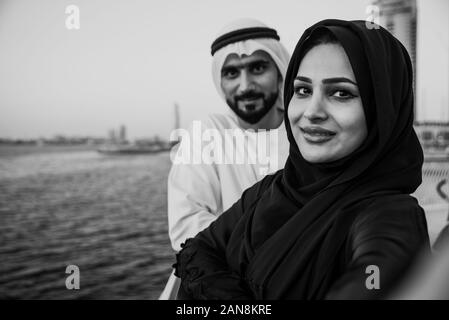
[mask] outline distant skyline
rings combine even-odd
[[[286,48],[291,52],[305,28],[324,18],[355,19],[367,19],[366,9],[371,0],[279,0],[222,1],[200,0],[137,0],[133,1],[119,0],[0,0],[0,137],[24,139],[53,136],[59,134],[69,136],[106,136],[109,130],[125,125],[130,138],[148,137],[156,134],[167,139],[175,124],[174,104],[179,103],[181,127],[186,127],[195,119],[200,119],[211,113],[228,112],[228,108],[217,93],[211,78],[211,66],[210,45],[223,25],[236,18],[247,17],[256,18],[277,29]],[[68,5],[77,5],[80,10],[80,30],[67,30],[65,23],[67,16],[65,10]]]
[[[0,137],[21,138],[50,137],[57,134],[104,136],[110,129],[126,124],[130,138],[159,135],[167,138],[174,125],[174,102],[180,105],[181,126],[186,128],[192,120],[203,117],[207,114],[225,112],[228,108],[218,95],[212,83],[210,45],[223,25],[235,18],[250,17],[258,19],[277,29],[285,46],[291,51],[305,28],[318,20],[326,18],[366,19],[365,9],[369,2],[364,0],[278,1],[267,0],[235,1],[187,0],[69,0],[0,0]],[[66,16],[65,9],[70,4],[80,8],[80,30],[68,30],[65,25]]]

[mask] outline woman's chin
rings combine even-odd
[[[339,159],[343,157],[342,156],[339,152],[334,152],[336,151],[332,148],[309,148],[305,147],[305,148],[300,149],[300,151],[303,157],[307,162],[312,163],[322,163],[331,162]]]
[[[307,162],[314,163],[320,163],[333,161],[334,156],[331,149],[329,148],[324,148],[323,146],[319,147],[315,146],[311,146],[306,143],[304,144],[300,144],[299,147],[301,153],[303,157]]]
[[[317,154],[308,154],[306,153],[302,155],[306,161],[310,163],[323,163],[332,161],[332,158],[327,155]]]

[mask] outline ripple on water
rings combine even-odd
[[[166,197],[166,181],[170,163],[168,154],[128,157],[104,157],[90,151],[0,157],[0,262],[0,298],[29,299],[154,299],[158,297],[170,273],[174,257],[167,234]],[[65,267],[70,264],[78,265],[81,273],[81,290],[73,291],[65,289]]]

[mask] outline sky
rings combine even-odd
[[[105,136],[110,129],[125,125],[130,138],[148,137],[156,134],[167,139],[174,126],[174,103],[179,103],[181,127],[186,127],[195,119],[200,119],[209,113],[225,112],[228,107],[217,93],[212,81],[210,47],[218,32],[224,25],[236,18],[248,17],[258,19],[277,30],[286,48],[291,52],[305,28],[324,18],[353,19],[367,19],[366,9],[371,0],[248,0],[244,1],[230,0],[42,0],[0,0],[0,137],[15,138],[51,137],[57,134],[72,136]],[[67,5],[76,5],[80,11],[80,30],[66,29]]]

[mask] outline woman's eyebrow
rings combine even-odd
[[[309,78],[301,76],[298,76],[294,79],[297,80],[298,80],[309,83],[312,83],[312,80]]]
[[[335,78],[331,78],[323,79],[322,82],[324,84],[328,84],[345,82],[350,83],[356,86],[358,85],[353,81],[347,78],[343,77],[333,77]],[[312,81],[310,78],[302,76],[298,76],[294,79],[297,80],[302,81],[308,83],[312,83]]]
[[[347,78],[343,77],[336,77],[334,78],[323,79],[322,82],[323,84],[327,84],[338,83],[345,82],[350,83],[356,86],[358,85],[353,81]]]

